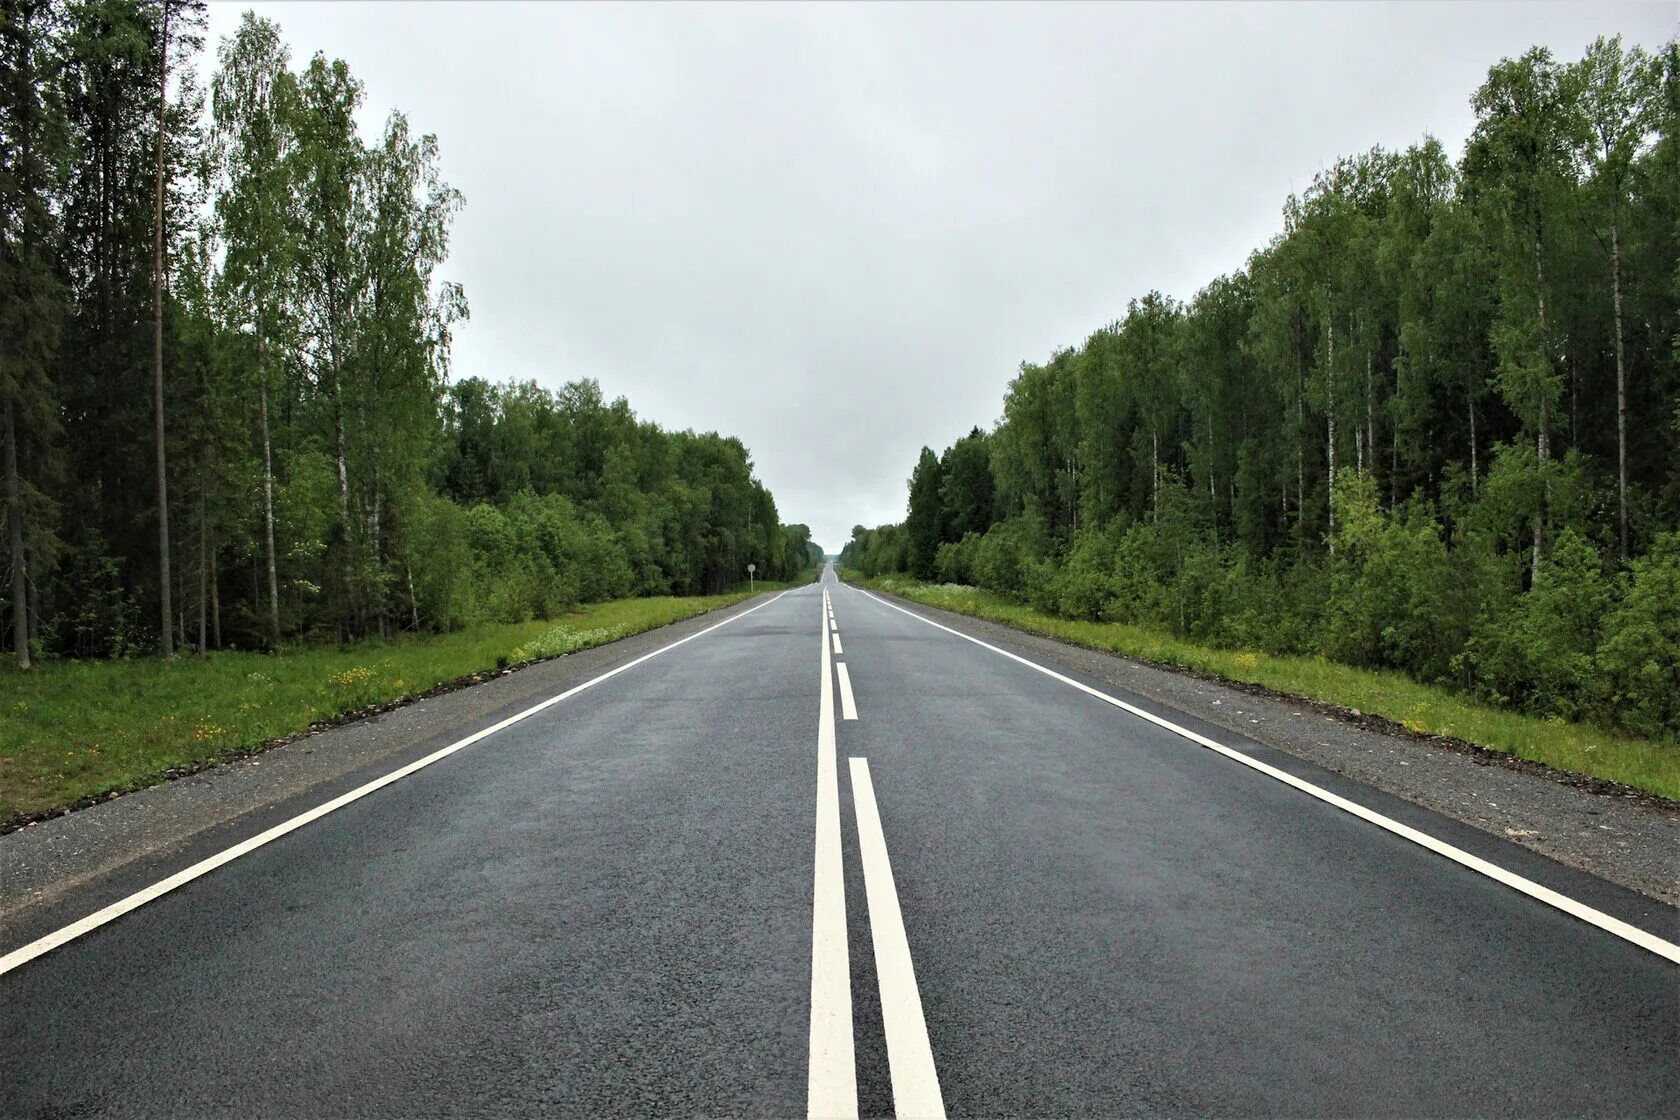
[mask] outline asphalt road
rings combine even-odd
[[[0,1114],[45,1116],[793,1115],[946,1111],[951,1115],[1680,1115],[1680,965],[1165,729],[829,578],[784,595],[333,811],[0,975]],[[1220,741],[1606,912],[1649,913],[1649,904],[1523,850],[1219,733]]]

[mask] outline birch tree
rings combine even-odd
[[[278,560],[275,536],[275,482],[271,406],[278,363],[293,335],[294,310],[288,295],[288,280],[293,274],[295,204],[289,160],[293,150],[292,114],[296,91],[278,26],[247,12],[234,36],[222,43],[212,93],[215,147],[220,181],[215,213],[226,248],[222,278],[230,295],[231,329],[252,334],[255,364],[250,379],[256,390],[256,419],[261,457],[261,514],[266,601],[262,604],[270,647],[280,644]]]

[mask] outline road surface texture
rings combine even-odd
[[[808,1115],[1680,1115],[1680,969],[1675,911],[1533,852],[1063,668],[1053,675],[826,576],[823,582],[684,629],[594,662],[598,674],[490,707],[448,744],[430,743],[309,797],[299,794],[174,850],[76,884],[0,947],[0,1114],[30,1116]]]

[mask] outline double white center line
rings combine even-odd
[[[856,1117],[858,1113],[840,824],[831,658],[825,627],[819,709],[816,823],[814,873],[811,1003],[808,1075],[808,1112],[811,1117]],[[823,598],[825,618],[833,626],[826,589]]]
[[[839,681],[844,719],[856,720],[857,714],[846,665],[830,659],[842,651],[831,601],[825,588],[818,743],[818,792],[813,920],[812,996],[808,1108],[810,1117],[857,1117],[858,1109],[841,845],[832,670]],[[944,1117],[945,1113],[909,946],[867,760],[853,756],[849,762],[866,899],[880,995],[895,1114],[900,1117]]]

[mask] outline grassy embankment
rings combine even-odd
[[[174,768],[191,767],[247,750],[349,712],[413,696],[474,673],[535,661],[603,644],[748,599],[745,590],[716,596],[631,599],[589,604],[565,618],[509,624],[485,624],[452,634],[415,636],[340,648],[300,648],[274,655],[221,651],[204,660],[44,661],[27,675],[0,667],[0,825],[106,793],[148,785]],[[757,592],[778,591],[797,584],[758,582]]]
[[[923,583],[903,577],[858,578],[847,572],[849,582],[885,591],[912,601],[1012,626],[1067,642],[1171,666],[1180,667],[1390,719],[1417,733],[1452,737],[1552,767],[1607,779],[1680,800],[1680,748],[1617,734],[1590,725],[1529,716],[1480,703],[1462,693],[1418,682],[1398,673],[1359,669],[1321,659],[1212,648],[1149,629],[1114,623],[1095,623],[1059,618],[972,587]]]

